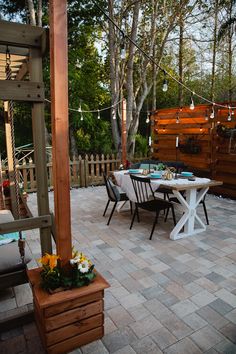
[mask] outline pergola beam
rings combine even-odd
[[[33,48],[41,48],[43,39],[44,29],[40,27],[33,26],[22,24],[5,21],[0,20],[0,34],[1,32],[0,41],[0,45],[5,45],[19,47],[28,48],[32,47]]]
[[[44,86],[43,82],[18,81],[16,80],[0,80],[0,99],[5,101],[9,100],[18,101],[40,102],[44,102]]]
[[[16,80],[19,80],[17,81],[23,80],[25,76],[26,76],[29,71],[29,65],[28,61],[27,61],[23,63],[20,67],[17,73],[15,81]]]

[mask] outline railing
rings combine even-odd
[[[73,161],[70,161],[70,179],[71,187],[86,187],[94,185],[103,185],[103,177],[102,173],[103,171],[107,174],[111,171],[113,171],[119,168],[121,161],[119,157],[114,154],[104,156],[103,154],[101,155],[86,155],[83,157],[80,155],[76,160],[74,157]],[[36,174],[35,169],[35,165],[32,159],[27,160],[25,159],[20,163],[16,163],[17,171],[18,181],[21,182],[23,189],[27,192],[33,192],[37,190]],[[53,189],[53,175],[52,162],[47,162],[48,189]],[[7,168],[9,167],[2,162],[2,169],[3,179],[6,174]],[[140,156],[133,159],[133,162],[142,160],[148,158],[146,157]]]

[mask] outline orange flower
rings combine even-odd
[[[57,265],[57,261],[60,257],[56,255],[50,255],[49,262],[49,266],[52,271]]]
[[[51,271],[52,270],[57,266],[57,261],[60,257],[56,255],[49,255],[47,252],[42,258],[38,260],[43,266],[49,266]]]

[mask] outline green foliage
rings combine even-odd
[[[142,154],[142,156],[147,156],[148,150],[149,149],[148,145],[147,138],[143,136],[140,134],[136,134],[135,141],[135,152],[139,154]]]

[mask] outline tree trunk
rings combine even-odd
[[[180,84],[183,83],[184,76],[183,75],[183,53],[184,41],[183,37],[184,33],[184,24],[182,12],[182,0],[180,0],[180,10],[179,29],[179,79],[180,83],[178,86],[178,97],[179,107],[182,107],[183,105],[183,86]]]
[[[36,19],[34,5],[33,0],[28,0],[28,7],[29,11],[30,23],[32,26],[36,26]]]
[[[232,67],[233,49],[232,41],[233,33],[233,27],[231,24],[228,29],[228,77],[229,75],[228,84],[229,88],[228,93],[228,97],[230,105],[232,102],[232,93],[233,95],[232,88]],[[233,2],[235,1],[231,0],[230,2],[229,13],[229,17],[230,21],[232,20],[232,16]]]
[[[74,130],[72,126],[70,126],[69,129],[70,146],[70,157],[72,161],[73,157],[78,157],[78,151],[75,137],[74,132]]]
[[[42,27],[42,14],[43,16],[42,9],[42,0],[38,0],[38,14],[37,12],[38,26],[41,27]]]
[[[119,100],[119,82],[117,73],[118,71],[116,43],[116,36],[114,26],[109,20],[109,50],[110,58],[109,56],[110,72],[110,81],[112,101],[112,105],[114,106],[111,110],[111,122],[113,139],[116,151],[118,151],[120,147],[120,136],[117,121],[118,117],[114,118],[116,116],[117,104]],[[114,7],[113,0],[108,1],[109,16],[113,19]]]
[[[152,71],[153,75],[153,79],[152,96],[152,108],[151,106],[152,111],[154,111],[156,110],[157,92],[157,67],[153,62],[153,67]],[[157,57],[156,56],[156,47],[154,44],[153,53],[153,58]]]
[[[213,44],[212,63],[212,67],[211,86],[211,90],[210,97],[211,101],[214,101],[215,97],[215,80],[216,62],[216,57],[217,41],[217,37],[218,19],[218,0],[215,0],[214,19],[214,33]]]

